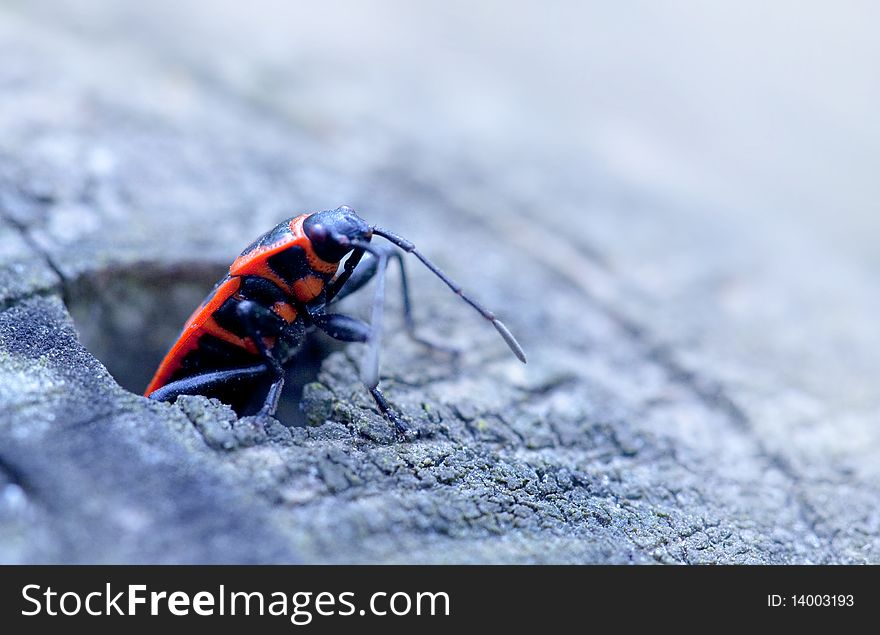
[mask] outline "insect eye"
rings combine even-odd
[[[315,225],[310,228],[310,239],[314,242],[326,242],[330,236],[330,235],[327,229],[324,225]]]
[[[345,218],[340,218],[338,213],[334,210],[313,214],[303,224],[304,231],[311,243],[317,255],[328,262],[337,262],[341,259],[351,250],[352,228]]]
[[[313,226],[309,234],[310,240],[315,244],[321,244],[330,247],[345,247],[349,245],[349,240],[347,236],[333,231],[324,225],[319,224]]]

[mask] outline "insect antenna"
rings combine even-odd
[[[460,285],[455,282],[418,250],[412,242],[395,233],[376,227],[372,227],[373,234],[380,236],[388,240],[408,253],[412,254],[417,258],[431,271],[438,277],[455,293],[482,315],[486,319],[491,322],[511,350],[521,362],[526,363],[526,356],[522,348],[508,328],[490,311],[465,293]]]

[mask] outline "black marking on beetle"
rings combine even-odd
[[[243,276],[241,279],[241,285],[238,292],[243,299],[247,299],[266,306],[271,306],[277,302],[289,302],[289,296],[271,280],[257,276]]]
[[[242,251],[241,256],[245,256],[259,248],[268,247],[282,240],[291,233],[288,220],[277,225],[272,229],[262,235]]]
[[[269,257],[267,261],[269,267],[280,277],[286,282],[291,285],[295,282],[315,273],[309,264],[305,250],[301,247],[296,245],[282,251]]]
[[[233,297],[229,297],[215,312],[213,316],[217,324],[224,329],[243,339],[246,335],[244,326],[238,313],[238,305],[242,301]]]
[[[171,377],[171,381],[209,370],[217,370],[249,365],[258,360],[259,356],[247,350],[209,334],[200,336],[198,347],[187,353],[183,358],[180,366]]]

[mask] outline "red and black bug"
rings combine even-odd
[[[277,408],[286,370],[310,327],[315,327],[341,341],[366,343],[360,376],[386,418],[403,431],[404,425],[378,389],[380,336],[382,328],[385,272],[390,259],[396,259],[401,269],[404,321],[409,335],[429,347],[442,348],[419,338],[415,333],[404,260],[395,246],[415,256],[458,295],[492,323],[517,357],[525,363],[525,353],[507,328],[489,311],[463,292],[461,288],[414,247],[413,243],[394,233],[368,224],[346,205],[336,209],[298,216],[284,221],[255,241],[232,263],[228,272],[186,323],[182,332],[159,366],[144,395],[167,402],[185,393],[212,396],[235,406],[246,403],[256,391],[266,391],[259,416],[272,416]],[[371,324],[345,315],[326,312],[330,305],[364,286],[374,276],[376,281]],[[371,243],[372,236],[382,236],[393,245]],[[340,262],[348,256],[341,270]]]

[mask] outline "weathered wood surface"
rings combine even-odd
[[[615,38],[600,38],[615,16],[506,14],[437,7],[416,12],[405,4],[297,15],[270,2],[214,10],[181,3],[10,3],[0,9],[0,562],[69,562],[880,562],[880,460],[875,217],[860,215],[857,202],[877,189],[848,172],[839,212],[736,189],[745,155],[706,155],[705,164],[657,154],[638,134],[651,117],[623,111],[611,125],[601,87],[629,80],[635,101],[646,86],[669,97],[660,72],[676,60],[662,59],[649,71],[650,44],[603,67],[599,53],[618,50]],[[400,443],[372,408],[356,377],[357,348],[334,348],[304,391],[305,426],[262,428],[201,397],[158,405],[136,396],[186,315],[243,244],[287,214],[352,203],[368,218],[404,233],[504,317],[531,357],[522,368],[486,326],[425,272],[412,265],[421,329],[468,349],[457,366],[427,355],[401,335],[392,292],[382,374],[387,394],[410,418],[420,437]],[[781,180],[798,174],[763,157],[753,163]],[[851,122],[834,133],[856,139],[862,130]],[[628,91],[609,87],[608,110]],[[345,307],[364,313],[364,299],[351,298]],[[586,120],[605,116],[607,136]],[[804,104],[806,121],[825,111]],[[861,136],[865,157],[879,146]],[[813,181],[800,192],[826,192]],[[296,422],[290,403],[281,420]],[[679,177],[695,165],[692,182]]]

